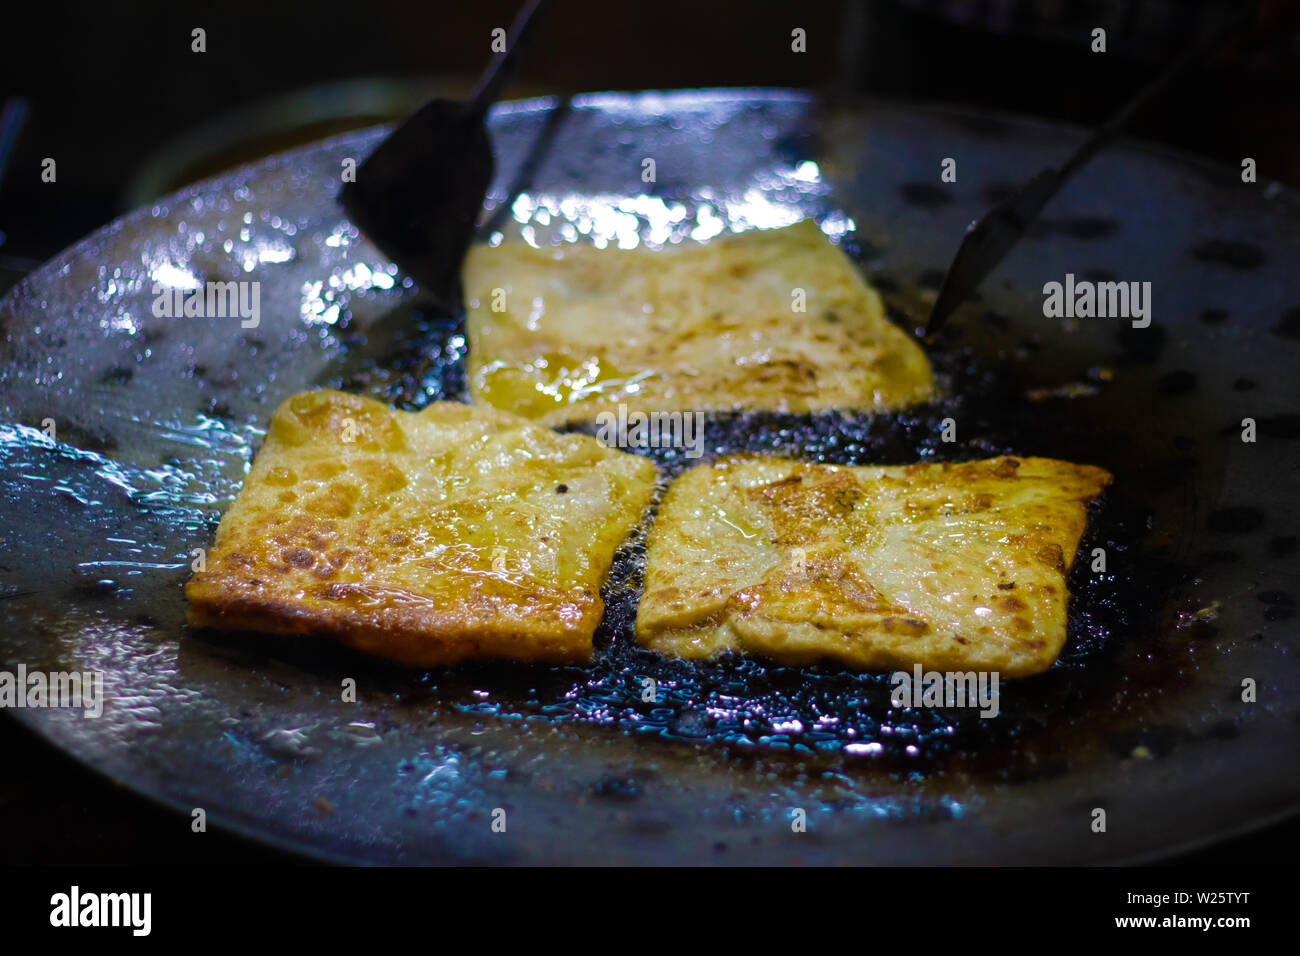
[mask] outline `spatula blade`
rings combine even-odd
[[[339,199],[354,224],[417,281],[422,291],[439,306],[453,310],[460,299],[460,270],[464,253],[472,241],[478,216],[493,177],[494,161],[483,114],[460,102],[442,99],[430,101],[386,139],[356,171],[356,180],[344,183]]]

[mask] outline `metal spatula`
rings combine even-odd
[[[1059,169],[1045,169],[1034,175],[1012,195],[969,226],[956,255],[947,272],[925,328],[926,336],[932,336],[959,304],[971,294],[1023,236],[1030,225],[1067,179],[1082,167],[1102,148],[1119,134],[1127,122],[1169,88],[1193,66],[1220,48],[1255,19],[1257,4],[1249,4],[1217,31],[1182,54],[1079,146]]]
[[[355,181],[345,183],[338,198],[353,222],[377,246],[418,282],[422,291],[441,308],[454,309],[460,300],[460,272],[464,256],[474,236],[476,221],[493,176],[494,164],[485,121],[487,113],[515,72],[521,52],[550,0],[528,0],[509,31],[504,52],[496,55],[467,102],[433,99],[400,125],[357,170]]]

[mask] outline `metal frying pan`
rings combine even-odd
[[[1268,823],[1300,803],[1300,655],[1296,655],[1294,482],[1300,457],[1295,367],[1300,331],[1300,203],[1293,192],[1158,149],[1117,146],[1071,182],[932,353],[948,393],[907,416],[711,419],[709,451],[765,448],[848,462],[980,457],[1002,451],[1059,455],[1110,467],[1118,478],[1084,545],[1107,550],[1107,571],[1075,566],[1070,644],[1051,672],[1003,688],[1000,717],[891,710],[882,677],[729,660],[706,665],[662,661],[631,646],[628,625],[636,594],[636,545],[623,554],[610,581],[597,661],[587,668],[466,667],[411,675],[313,642],[187,632],[181,591],[193,549],[207,546],[279,399],[309,385],[340,385],[409,406],[463,394],[463,332],[455,318],[416,311],[408,284],[348,225],[334,201],[343,159],[361,159],[385,134],[374,129],[330,140],[200,184],[114,223],[55,258],[0,302],[0,665],[103,673],[108,700],[98,719],[65,708],[12,711],[56,745],[140,792],[303,853],[361,862],[1070,863],[1145,859]],[[673,242],[814,217],[876,279],[903,323],[921,317],[964,226],[999,192],[1067,152],[1079,131],[999,116],[878,103],[815,118],[810,100],[792,92],[707,91],[579,97],[503,218],[501,241]],[[1118,319],[1044,319],[1041,286],[1065,276],[1153,282],[1154,322],[1143,330]],[[258,281],[261,319],[156,317],[156,290],[210,281]],[[491,203],[504,203],[554,102],[501,104],[490,118],[498,166]],[[942,158],[958,159],[958,183],[939,184]],[[957,421],[958,443],[937,440],[943,417]],[[641,702],[642,676],[658,679],[660,699]],[[656,159],[657,183],[642,182],[643,158]],[[1240,440],[1245,417],[1256,420],[1257,442]],[[344,679],[357,680],[357,702],[341,700]],[[658,458],[667,475],[682,466],[669,451]],[[1093,831],[1094,808],[1106,810],[1106,832]]]

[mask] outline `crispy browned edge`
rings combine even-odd
[[[413,666],[437,666],[479,657],[497,656],[549,663],[579,663],[591,658],[593,633],[604,611],[600,596],[591,594],[585,602],[568,605],[580,613],[578,621],[556,636],[552,616],[528,615],[503,627],[462,605],[437,611],[436,615],[414,607],[365,612],[341,605],[337,610],[285,600],[254,598],[239,593],[240,582],[223,585],[224,575],[209,576],[187,582],[188,622],[193,627],[259,632],[263,634],[319,637],[333,640],[363,652]],[[531,641],[521,646],[520,637],[528,637]]]

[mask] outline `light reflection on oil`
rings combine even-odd
[[[520,238],[533,247],[584,240],[599,248],[634,249],[641,245],[656,249],[688,239],[702,243],[726,232],[738,233],[753,229],[774,229],[789,226],[807,217],[809,204],[830,194],[815,162],[805,160],[792,167],[780,166],[756,174],[752,182],[740,189],[721,191],[703,186],[682,199],[648,195],[521,192],[510,207]],[[840,211],[832,209],[821,226],[827,236],[836,242],[854,228],[853,220]],[[495,246],[504,241],[501,233],[494,233],[488,242]]]

